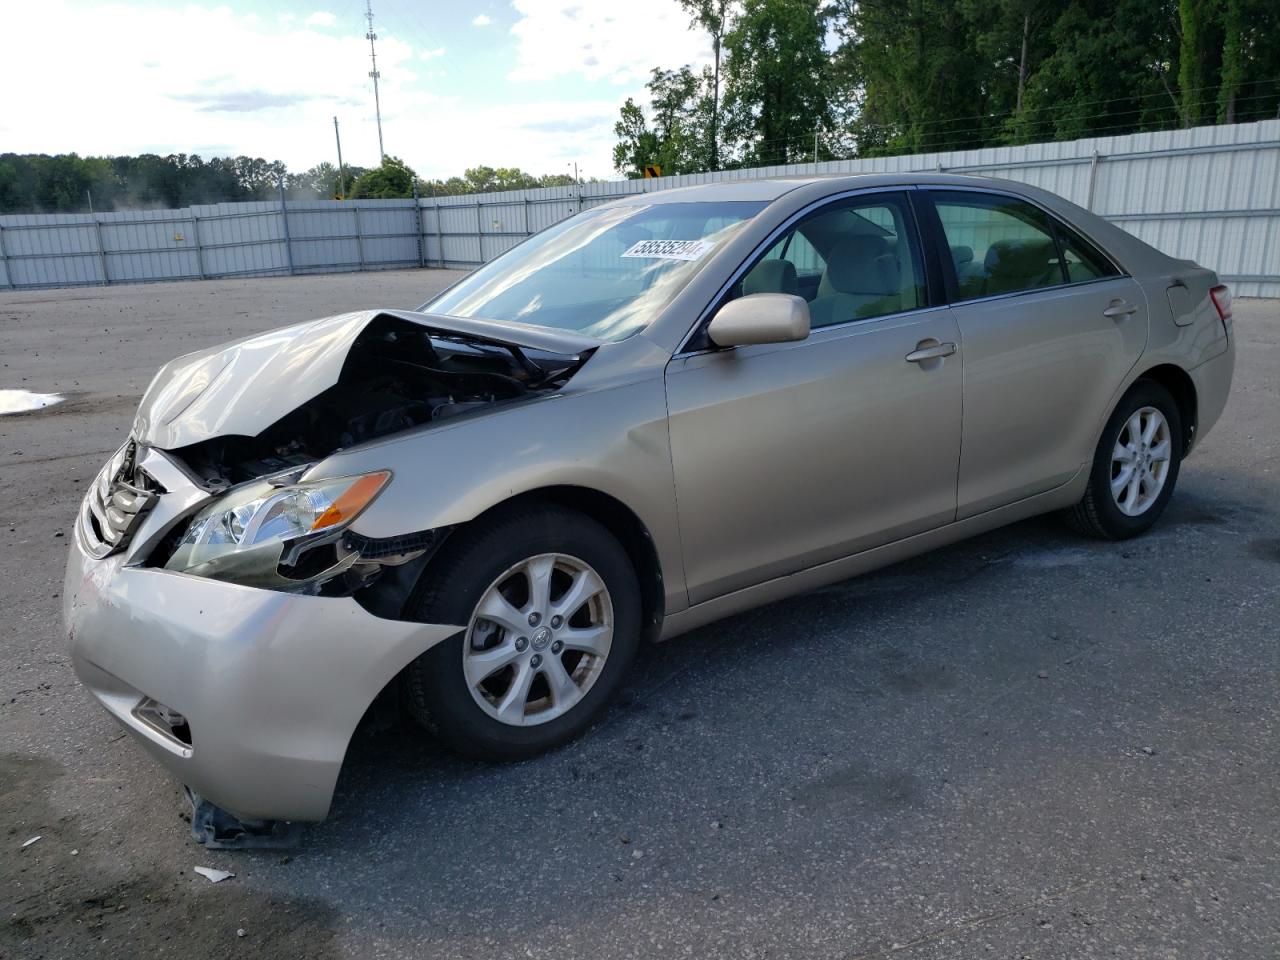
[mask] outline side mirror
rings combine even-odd
[[[715,315],[708,326],[707,335],[716,346],[727,347],[800,341],[808,337],[810,330],[810,316],[808,303],[799,296],[777,293],[758,293],[738,298],[724,305]]]

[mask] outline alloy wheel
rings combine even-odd
[[[513,726],[527,726],[555,720],[578,704],[598,679],[610,651],[614,629],[613,607],[605,582],[588,563],[566,554],[548,553],[524,559],[500,575],[485,591],[471,616],[463,652],[463,668],[468,688],[477,704],[494,719]]]
[[[1116,505],[1127,516],[1136,517],[1146,512],[1159,497],[1169,475],[1172,446],[1169,423],[1161,410],[1151,406],[1144,406],[1135,411],[1124,424],[1116,440],[1112,455],[1110,490]]]

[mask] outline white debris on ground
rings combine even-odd
[[[25,841],[22,845],[22,850],[30,846],[43,838],[41,835],[36,835]]]
[[[0,389],[0,415],[28,412],[61,403],[64,398],[58,393],[39,393],[18,389]]]
[[[234,878],[235,874],[231,872],[208,867],[198,866],[193,868],[195,873],[205,877],[212,883],[218,883],[230,878]]]

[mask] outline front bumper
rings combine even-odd
[[[92,694],[178,780],[242,819],[317,821],[325,818],[351,734],[373,699],[402,668],[427,649],[459,631],[461,627],[385,620],[370,614],[352,599],[294,595],[129,565],[123,553],[96,560],[87,553],[78,529],[72,542],[64,584],[64,614],[75,672]],[[184,715],[189,723],[189,746],[136,715],[135,710],[148,697]]]

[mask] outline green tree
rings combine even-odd
[[[703,118],[704,99],[710,96],[703,85],[710,77],[695,75],[688,65],[675,70],[653,69],[648,86],[654,131],[658,139],[657,161],[666,175],[693,172],[704,169],[708,152],[703,146],[709,129]]]
[[[654,69],[647,85],[650,97],[649,115],[629,97],[623,106],[614,130],[618,139],[613,155],[615,168],[633,178],[642,176],[644,166],[658,164],[666,175],[706,170],[708,122],[711,100],[709,92],[710,71],[696,75],[688,65],[675,70]]]
[[[380,199],[412,197],[416,179],[416,175],[410,167],[397,157],[386,155],[380,166],[365,173],[355,180],[349,195],[353,199],[361,198]]]
[[[1049,31],[1064,5],[1058,0],[959,0],[979,64],[984,95],[982,106],[986,115],[973,117],[985,138],[994,135],[1002,128],[1006,130],[1023,109],[1027,82],[1051,50]]]
[[[1229,123],[1249,121],[1280,116],[1280,36],[1280,5],[1271,0],[1221,0],[1223,45],[1217,116],[1219,122]]]
[[[613,150],[614,168],[633,179],[641,176],[645,166],[657,162],[659,143],[657,135],[650,130],[642,108],[629,96],[620,110],[621,117],[615,124],[614,131],[618,141]]]
[[[20,195],[19,174],[15,165],[10,161],[0,158],[0,211],[12,210],[17,208]]]
[[[348,170],[343,171],[347,178],[345,183],[340,184],[340,174],[338,168],[328,161],[324,161],[299,174],[290,174],[286,181],[288,196],[295,199],[334,199],[342,195],[344,187],[354,179]]]
[[[1051,52],[1029,78],[1023,109],[1010,126],[1010,136],[1020,143],[1166,128],[1179,119],[1181,106],[1175,89],[1178,72],[1179,39],[1177,33],[1176,4],[1171,0],[1073,0],[1056,19],[1050,31]]]
[[[569,186],[575,183],[574,176],[567,174],[547,174],[537,178],[537,187],[548,187]]]
[[[724,106],[726,140],[737,145],[743,163],[774,164],[813,158],[815,135],[830,118],[827,96],[828,60],[824,47],[825,21],[819,13],[819,0],[745,0],[742,10],[723,40],[726,53]]]
[[[721,66],[724,38],[731,25],[729,0],[680,0],[682,7],[691,15],[692,25],[702,28],[712,42],[713,64],[709,82],[710,114],[705,137],[705,169],[715,171],[720,169],[720,126]]]
[[[863,101],[852,131],[861,153],[893,153],[967,149],[990,141],[995,125],[991,118],[991,56],[979,52],[978,33],[963,4],[949,0],[840,0],[837,6],[836,30],[861,76]]]
[[[1215,112],[1217,97],[1215,80],[1221,72],[1223,37],[1221,9],[1218,0],[1179,0],[1178,11],[1181,38],[1178,75],[1183,125],[1187,127],[1199,125]]]

